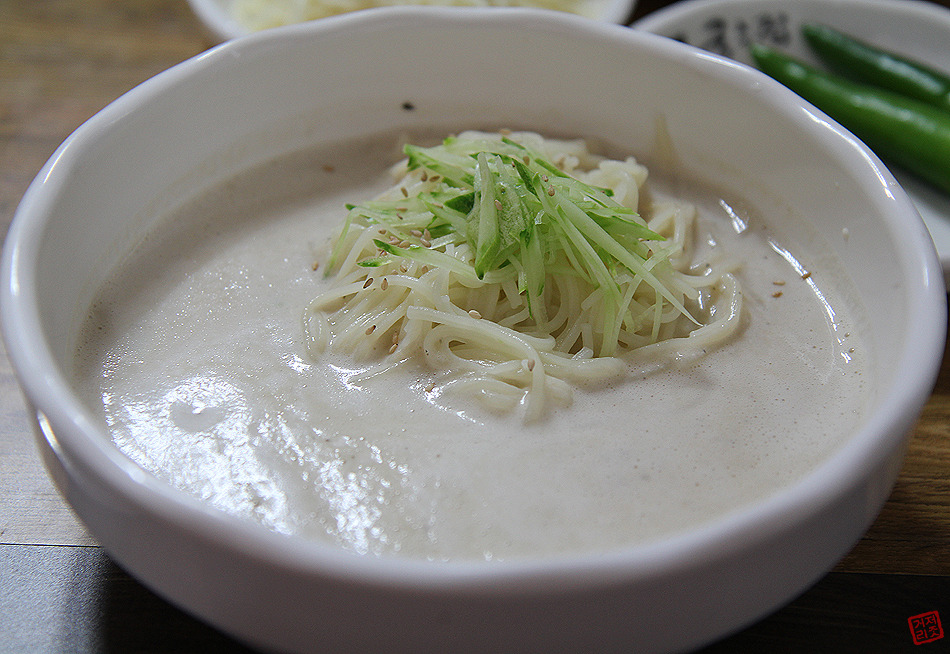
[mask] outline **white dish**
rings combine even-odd
[[[763,617],[815,583],[853,546],[881,510],[900,468],[906,438],[931,390],[945,345],[946,295],[932,242],[906,194],[870,151],[785,88],[736,63],[645,33],[554,12],[406,8],[363,12],[265,32],[234,40],[158,75],[111,104],[67,139],[41,171],[18,208],[4,247],[0,306],[8,352],[38,422],[38,444],[51,474],[73,508],[115,561],[156,592],[214,626],[258,647],[282,651],[378,651],[584,651],[672,651],[698,647]],[[100,282],[117,261],[180,201],[252,165],[304,147],[379,131],[414,127],[502,125],[602,137],[627,153],[649,153],[655,148],[659,116],[683,166],[676,171],[784,207],[782,220],[806,242],[839,261],[853,281],[858,303],[878,310],[862,335],[870,352],[866,386],[874,405],[843,447],[800,480],[762,501],[673,537],[604,554],[503,562],[429,562],[397,557],[360,556],[309,540],[281,535],[225,514],[157,479],[118,451],[102,423],[77,395],[71,372],[79,325]],[[343,48],[361,52],[361,57],[340,58]],[[774,151],[787,153],[776,166]]]
[[[950,74],[950,10],[932,3],[916,0],[799,0],[792,2],[781,0],[685,0],[650,14],[634,23],[633,28],[673,38],[730,57],[747,64],[752,64],[746,47],[749,40],[776,45],[793,55],[815,64],[819,63],[801,36],[799,26],[806,22],[825,23],[876,45],[928,63]],[[934,240],[946,279],[950,281],[950,197],[935,190],[899,168],[893,171],[914,202]]]
[[[202,23],[210,37],[217,42],[221,42],[246,35],[255,31],[239,20],[231,10],[234,0],[188,0],[189,5]],[[626,24],[632,17],[637,4],[636,0],[591,0],[591,6],[601,7],[591,18],[609,23]]]

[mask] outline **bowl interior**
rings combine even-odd
[[[327,25],[283,27],[278,38],[251,38],[197,58],[183,70],[172,70],[122,98],[63,145],[23,211],[39,215],[55,230],[23,225],[35,238],[36,299],[42,328],[60,369],[68,369],[78,325],[103,277],[146,232],[157,217],[239,170],[293,150],[377,131],[428,126],[526,128],[605,141],[670,175],[730,189],[753,201],[764,215],[781,215],[782,231],[815,257],[810,269],[824,261],[855,282],[857,304],[892,308],[868,324],[876,391],[881,393],[904,354],[909,315],[918,299],[914,286],[928,273],[919,240],[921,225],[893,218],[909,211],[873,157],[802,106],[792,95],[743,69],[683,48],[664,39],[567,19],[545,21],[514,40],[508,27],[494,20],[478,31],[448,11],[427,14],[438,29],[427,34],[425,44],[415,42],[417,11],[409,9],[365,19],[335,18]],[[370,43],[380,57],[355,56]],[[425,56],[436,44],[451,56]],[[516,10],[509,15],[523,20],[535,14]],[[515,66],[511,62],[536,62],[543,53],[544,64]],[[123,189],[121,193],[102,193],[103,188]]]

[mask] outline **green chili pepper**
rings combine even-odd
[[[853,80],[887,89],[950,110],[950,76],[936,70],[921,62],[881,49],[827,26],[807,24],[801,28],[806,41],[823,63],[836,72]]]
[[[950,194],[950,112],[896,93],[851,81],[835,74],[824,72],[766,46],[754,44],[749,47],[753,60],[762,71],[785,85],[829,115],[863,141],[882,158],[903,167]]]

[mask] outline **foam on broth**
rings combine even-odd
[[[312,361],[306,355],[300,316],[323,280],[311,267],[347,203],[367,198],[388,185],[387,167],[399,157],[395,137],[347,143],[285,157],[249,171],[194,200],[163,222],[105,283],[89,314],[76,360],[81,390],[103,418],[118,448],[157,476],[227,512],[253,520],[273,530],[329,542],[359,553],[392,553],[428,559],[506,559],[610,550],[685,530],[767,496],[802,477],[842,444],[864,412],[864,350],[838,295],[818,273],[803,280],[761,218],[710,193],[691,189],[686,198],[700,206],[700,246],[720,248],[741,259],[746,322],[739,338],[690,365],[575,393],[574,403],[536,424],[523,424],[518,413],[497,415],[470,401],[427,393],[426,369],[408,367],[389,375],[353,384],[354,364],[338,357]],[[651,193],[670,192],[651,180]]]

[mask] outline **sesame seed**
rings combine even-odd
[[[320,265],[318,261],[314,261],[311,267],[312,271],[316,271],[319,267],[319,265]]]
[[[554,196],[555,194],[555,190],[552,185],[551,187],[548,188],[547,193],[550,196]]]
[[[500,210],[504,207],[503,206],[499,199],[498,201],[497,198],[494,202],[494,207],[495,205],[496,210]]]
[[[387,278],[384,277],[381,281],[380,288],[381,290],[385,291],[389,287],[389,283]]]
[[[365,330],[365,334],[368,335],[372,334],[375,330],[376,329],[376,325],[371,325]]]
[[[407,189],[405,187],[401,187],[400,190],[404,197],[408,197],[409,194]]]
[[[806,272],[800,277],[804,280],[805,280],[811,277],[811,272]]]
[[[468,312],[468,315],[474,319],[481,319],[481,315],[478,311],[473,309]]]
[[[363,289],[367,288],[373,284],[374,280],[371,276],[370,278],[367,278],[363,285]]]
[[[393,343],[388,352],[389,354],[393,354],[396,350],[399,344]]]
[[[410,231],[411,235],[417,237],[422,237],[422,233],[419,229],[415,229]]]

